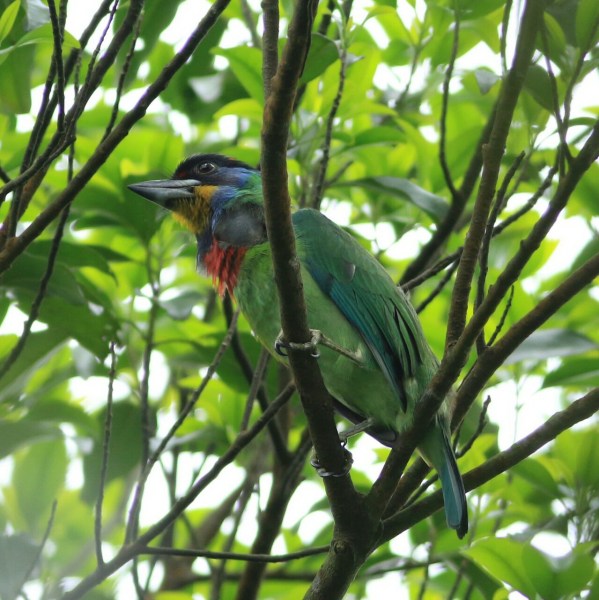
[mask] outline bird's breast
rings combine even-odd
[[[213,282],[219,293],[222,297],[226,288],[231,296],[235,296],[235,291],[237,284],[239,275],[246,251],[246,248],[239,248],[232,246],[223,246],[215,238],[209,250],[203,257],[203,264],[208,275],[212,277]]]

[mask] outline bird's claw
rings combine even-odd
[[[311,336],[310,341],[302,343],[294,342],[288,342],[283,339],[283,333],[281,332],[275,341],[274,347],[276,352],[281,356],[285,357],[289,356],[285,350],[288,349],[303,351],[310,351],[310,357],[317,359],[320,357],[320,353],[318,349],[318,345],[321,341],[322,335],[320,331],[316,330],[310,330]]]
[[[317,474],[323,478],[328,477],[342,477],[346,475],[350,472],[353,462],[353,458],[351,452],[345,448],[345,444],[343,444],[343,450],[345,457],[345,463],[343,469],[340,471],[329,471],[322,467],[316,455],[314,453],[310,460],[311,465],[315,468]]]

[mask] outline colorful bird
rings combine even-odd
[[[341,414],[384,444],[392,447],[403,429],[410,425],[416,405],[438,367],[438,361],[427,343],[416,313],[403,292],[395,284],[381,265],[347,233],[318,211],[305,209],[295,212],[292,218],[301,270],[309,324],[319,344],[319,362],[325,384]],[[131,190],[167,209],[197,237],[197,267],[212,278],[221,295],[226,289],[235,298],[259,341],[279,360],[283,360],[279,307],[264,216],[261,175],[259,171],[242,162],[216,154],[199,154],[186,159],[179,165],[171,179],[142,182],[128,186]],[[434,417],[418,449],[424,458],[439,473],[448,525],[462,538],[468,530],[467,505],[462,481],[450,443],[446,402]]]

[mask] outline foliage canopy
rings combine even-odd
[[[0,337],[0,598],[56,598],[152,597],[157,598],[313,598],[374,597],[379,581],[405,591],[404,597],[494,599],[522,596],[547,599],[599,597],[598,549],[599,443],[596,412],[599,407],[599,220],[599,106],[596,102],[599,26],[597,0],[425,0],[278,3],[105,0],[86,13],[76,1],[0,0],[0,318],[4,320]],[[134,181],[167,176],[187,154],[217,151],[264,167],[263,127],[285,74],[270,82],[286,45],[301,44],[298,13],[316,7],[308,53],[295,96],[287,149],[290,194],[295,206],[319,206],[351,231],[410,292],[431,345],[443,360],[433,391],[456,389],[456,442],[469,495],[471,533],[461,543],[445,525],[439,499],[421,461],[414,457],[394,490],[403,466],[389,452],[368,439],[352,440],[352,481],[323,483],[306,460],[310,450],[307,421],[286,369],[269,362],[231,300],[217,298],[209,281],[195,274],[195,245],[186,231],[125,189]],[[365,509],[361,499],[390,501],[376,518],[376,541],[352,546],[352,517]],[[354,564],[346,566],[340,550],[345,542],[357,553]],[[363,494],[341,498],[341,484]]]

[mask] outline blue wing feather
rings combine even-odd
[[[406,297],[394,283],[380,264],[348,234],[319,212],[310,209],[298,211],[292,218],[298,240],[298,252],[303,263],[322,291],[330,297],[344,315],[358,330],[385,375],[396,392],[404,412],[408,406],[408,397],[405,387],[405,380],[415,375],[418,365],[422,363],[424,350],[422,332],[414,311]]]

